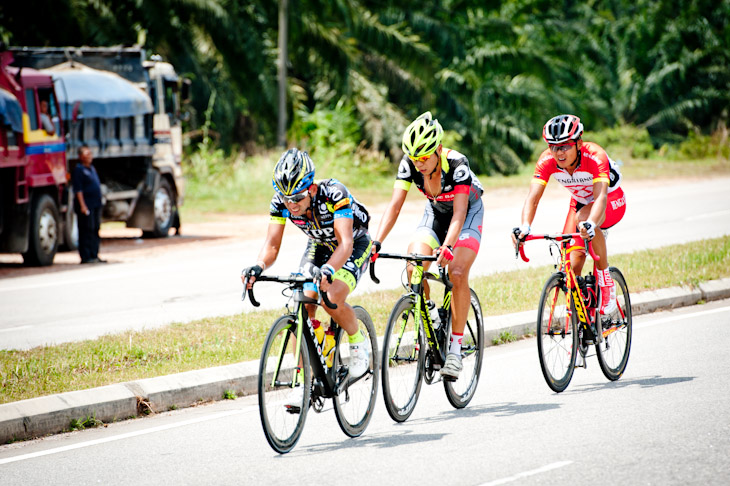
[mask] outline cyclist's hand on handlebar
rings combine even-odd
[[[448,245],[443,245],[438,248],[436,253],[438,258],[437,260],[437,264],[443,267],[445,266],[453,260],[454,256],[452,247]]]
[[[373,262],[378,258],[380,249],[381,249],[381,242],[373,239],[372,244],[371,253],[370,257],[370,261]]]
[[[242,283],[246,284],[247,288],[248,289],[252,288],[254,281],[255,283],[256,278],[260,276],[263,271],[263,269],[259,264],[246,268],[242,271],[241,276]]]
[[[578,226],[581,236],[585,240],[592,240],[595,236],[596,224],[590,220],[579,223]]]
[[[513,243],[516,245],[518,241],[523,241],[530,233],[531,229],[530,225],[526,223],[512,229],[512,235]]]

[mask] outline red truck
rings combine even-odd
[[[51,265],[58,248],[76,249],[77,237],[70,173],[78,160],[77,151],[81,145],[88,145],[94,154],[94,164],[100,177],[104,202],[102,221],[124,221],[130,227],[142,228],[144,236],[163,237],[174,227],[179,231],[178,205],[182,203],[184,188],[181,165],[181,131],[179,127],[179,83],[170,64],[145,62],[139,49],[129,53],[124,63],[132,69],[143,69],[144,82],[134,83],[113,72],[90,67],[68,56],[69,61],[38,69],[31,67],[52,57],[48,52],[37,50],[26,52],[17,50],[0,52],[0,253],[22,253],[25,264],[33,265]],[[44,126],[42,106],[47,106],[53,127]],[[150,72],[158,73],[156,79],[150,77]]]

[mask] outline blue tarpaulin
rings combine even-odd
[[[14,96],[9,92],[3,89],[0,89],[0,121],[2,125],[11,127],[14,132],[22,132],[22,109],[20,104]]]
[[[143,115],[153,112],[153,106],[148,95],[134,85],[117,74],[81,66],[77,63],[73,68],[65,65],[42,70],[53,77],[56,94],[64,117],[70,117],[74,105],[77,101],[81,101],[81,112],[84,118],[113,118]]]

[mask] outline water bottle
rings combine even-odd
[[[321,325],[320,321],[316,319],[311,319],[311,323],[318,343],[322,345],[325,338],[325,331],[323,327]]]
[[[438,329],[441,323],[439,314],[439,310],[435,303],[431,300],[428,300],[427,303],[429,314],[432,320],[434,329]]]
[[[597,303],[596,292],[596,279],[594,274],[590,274],[585,277],[586,290],[586,294],[587,292],[586,298],[588,301],[588,307],[592,308],[596,307]]]
[[[325,333],[325,337],[323,353],[326,358],[326,363],[328,368],[332,366],[334,355],[335,339],[334,335],[334,331],[330,328]]]

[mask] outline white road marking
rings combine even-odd
[[[24,326],[20,326],[3,329],[0,329],[0,332],[12,332],[20,330],[27,329],[34,327],[35,326],[30,325],[26,325]]]
[[[479,486],[493,486],[500,485],[516,481],[523,478],[546,472],[572,464],[572,461],[561,461],[544,466],[533,470],[527,471],[486,483]]]
[[[0,465],[15,462],[31,459],[44,456],[116,441],[159,432],[189,425],[222,418],[247,412],[251,407],[246,407],[245,409],[231,410],[178,422],[122,434],[60,447],[21,455],[17,456],[0,459]]]
[[[691,313],[675,315],[675,316],[661,318],[659,319],[647,322],[641,324],[641,327],[645,327],[651,325],[661,324],[685,319],[695,317],[711,314],[723,312],[727,312],[730,310],[730,306],[727,306],[719,308],[706,310]]]

